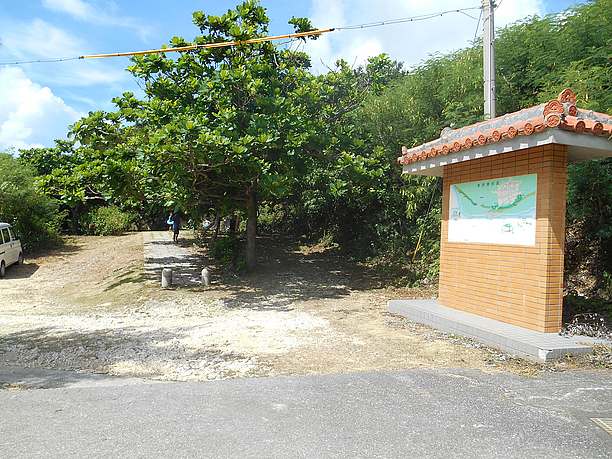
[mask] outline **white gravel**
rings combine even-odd
[[[228,308],[222,299],[210,303],[184,299],[180,301],[149,301],[136,309],[107,315],[62,315],[0,316],[0,328],[3,332],[0,360],[27,366],[80,369],[126,376],[144,376],[162,379],[183,380],[216,379],[256,375],[261,369],[257,357],[285,353],[295,347],[311,344],[329,329],[327,321],[304,312],[236,308],[235,304]]]

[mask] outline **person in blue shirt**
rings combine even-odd
[[[174,235],[173,236],[173,240],[175,243],[179,241],[178,240],[181,224],[181,217],[179,212],[175,211],[172,215],[172,227]]]

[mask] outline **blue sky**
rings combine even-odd
[[[191,21],[191,13],[198,9],[210,14],[220,14],[237,3],[232,0],[10,0],[0,2],[0,62],[70,56],[91,53],[126,51],[158,47],[176,35],[191,39],[198,33]],[[112,109],[111,98],[127,90],[138,92],[137,84],[125,68],[130,63],[126,57],[102,60],[8,66],[0,66],[0,150],[38,145],[51,146],[54,139],[65,135],[67,125],[91,110]],[[341,56],[354,65],[363,62],[368,56],[386,52],[394,58],[405,62],[408,67],[415,65],[433,53],[450,51],[467,45],[474,35],[477,21],[466,16],[454,14],[424,22],[403,24],[365,30],[337,32],[307,45],[306,50],[311,54],[315,71],[323,71]],[[271,19],[271,34],[281,34],[292,30],[287,22],[291,16],[305,16],[311,18],[315,26],[327,27],[411,16],[445,10],[479,5],[481,0],[261,0]],[[577,2],[568,0],[502,0],[496,14],[496,25],[502,26],[530,15],[562,11]]]

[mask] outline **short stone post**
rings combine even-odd
[[[172,286],[173,278],[173,273],[172,269],[168,268],[163,268],[162,270],[161,285],[162,288],[168,288]]]
[[[210,273],[208,269],[209,268],[203,268],[201,272],[201,280],[203,285],[205,286],[209,286],[210,284]]]

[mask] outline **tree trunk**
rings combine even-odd
[[[221,215],[219,211],[217,210],[216,212],[214,226],[214,232],[212,240],[215,241],[217,240],[219,234],[221,222]]]
[[[235,213],[232,213],[232,214],[229,219],[229,225],[228,232],[231,238],[235,237],[237,229],[237,217]]]
[[[246,261],[247,269],[250,271],[254,270],[256,266],[256,247],[257,225],[257,205],[258,207],[256,192],[256,184],[254,181],[247,189],[246,193],[247,201],[246,200],[247,208],[247,217],[246,234],[247,238]]]

